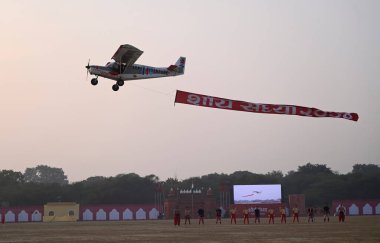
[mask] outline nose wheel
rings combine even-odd
[[[98,79],[97,78],[93,78],[92,80],[91,78],[91,84],[95,86],[96,85],[98,84]]]

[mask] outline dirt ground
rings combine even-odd
[[[216,225],[214,220],[205,220],[205,225],[198,225],[196,220],[192,220],[192,224],[175,227],[171,220],[143,221],[125,221],[81,222],[39,223],[11,223],[0,226],[0,242],[132,242],[136,241],[143,242],[380,242],[380,216],[358,216],[356,217],[349,217],[345,223],[338,223],[336,217],[332,218],[329,223],[323,223],[323,218],[317,218],[315,223],[307,223],[306,219],[302,218],[300,224],[280,224],[278,217],[274,225],[268,225],[267,219],[262,219],[262,224],[254,224],[244,225],[240,218],[237,225],[231,225],[227,219],[224,219],[221,224]]]

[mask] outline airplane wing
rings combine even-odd
[[[126,44],[125,45],[121,45],[114,55],[113,54],[112,60],[113,58],[116,62],[125,64],[126,66],[130,66],[134,64],[138,58],[142,55],[143,51],[140,50],[133,46]]]

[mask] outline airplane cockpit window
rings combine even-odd
[[[106,68],[107,67],[115,71],[120,71],[120,65],[118,63],[114,62],[109,62],[106,64]]]

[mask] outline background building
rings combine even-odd
[[[48,203],[44,205],[44,211],[43,222],[54,222],[73,221],[78,221],[79,219],[79,204],[78,204],[74,202],[55,202],[51,203]]]
[[[215,217],[216,203],[215,195],[211,189],[205,190],[203,188],[201,189],[177,190],[171,189],[168,194],[167,198],[164,203],[165,213],[165,218],[169,219],[173,218],[175,208],[179,209],[181,214],[183,215],[186,207],[190,207],[192,218],[197,217],[197,212],[199,208],[203,208],[205,213],[205,218],[211,218]]]

